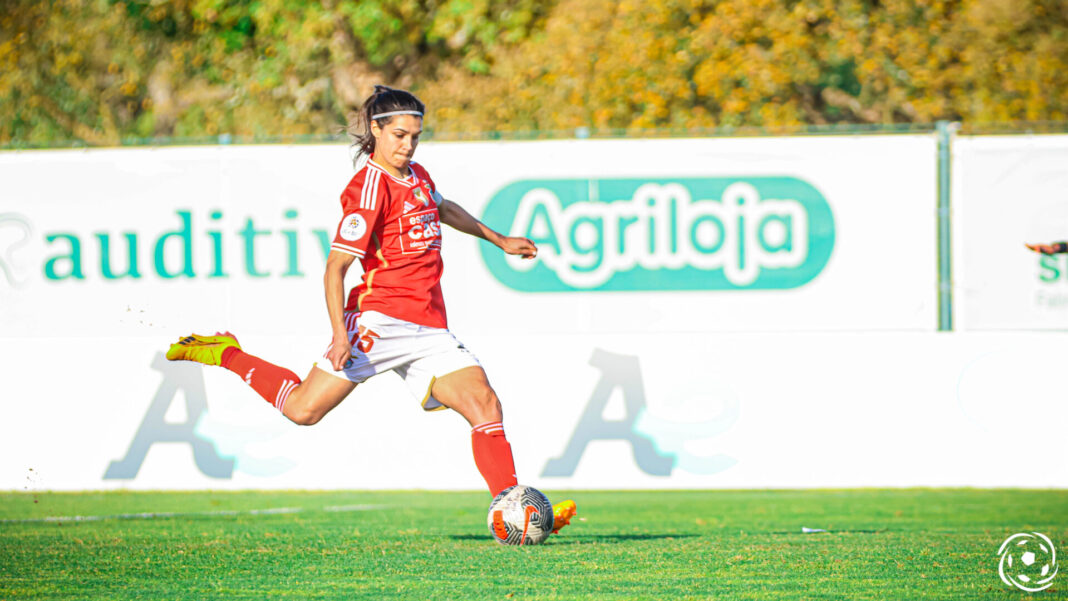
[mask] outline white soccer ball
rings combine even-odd
[[[504,490],[494,498],[490,505],[487,520],[488,527],[497,542],[506,545],[531,545],[543,543],[552,532],[554,521],[553,508],[547,497],[537,489],[523,485],[517,485]]]

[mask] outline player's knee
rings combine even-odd
[[[486,386],[470,391],[466,394],[468,406],[472,408],[472,412],[484,419],[489,420],[500,420],[502,411],[500,401],[492,388]]]
[[[322,418],[324,414],[321,412],[309,407],[300,407],[287,412],[286,416],[295,424],[305,426],[309,426],[317,424]]]

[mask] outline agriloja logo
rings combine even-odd
[[[492,274],[505,285],[520,291],[778,289],[799,287],[818,275],[830,258],[835,239],[834,216],[825,198],[811,184],[793,177],[728,178],[527,180],[509,184],[490,199],[483,213],[482,220],[499,231],[532,239],[540,247],[536,260],[524,260],[494,252],[482,245],[482,256]]]

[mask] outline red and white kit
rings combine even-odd
[[[438,207],[442,199],[427,171],[415,162],[410,163],[411,175],[405,179],[395,178],[370,159],[357,172],[341,195],[343,216],[330,249],[355,256],[361,262],[364,272],[361,284],[350,291],[346,306],[346,321],[353,347],[351,363],[341,372],[335,372],[329,364],[318,362],[319,368],[358,383],[377,373],[393,369],[404,378],[413,394],[427,410],[441,407],[428,393],[435,378],[468,366],[479,365],[477,359],[447,331],[447,319],[440,283],[443,266],[441,255],[441,228]]]
[[[344,214],[330,249],[352,255],[359,259],[364,269],[363,282],[351,291],[345,309],[351,312],[375,310],[399,319],[436,328],[447,328],[446,312],[439,282],[443,267],[441,256],[441,229],[438,206],[442,199],[425,169],[416,163],[410,163],[412,175],[406,179],[395,178],[373,161],[368,161],[355,175],[340,197]]]

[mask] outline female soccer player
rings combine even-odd
[[[424,104],[408,92],[378,85],[359,111],[363,129],[356,140],[363,163],[341,195],[343,215],[327,258],[324,279],[327,312],[334,334],[321,362],[315,363],[303,381],[294,373],[243,351],[232,333],[185,337],[170,347],[166,358],[220,366],[238,374],[261,396],[296,424],[314,425],[365,380],[390,369],[400,375],[425,410],[452,408],[470,422],[474,462],[494,496],[517,482],[511,449],[503,430],[501,405],[478,360],[448,330],[444,303],[439,281],[442,271],[440,222],[491,242],[509,254],[533,258],[538,251],[530,239],[499,235],[439,192],[425,168],[412,161],[421,134]],[[565,501],[554,506],[554,531],[568,524],[576,510],[574,502]],[[357,258],[365,271],[361,283],[344,296],[345,273]]]

